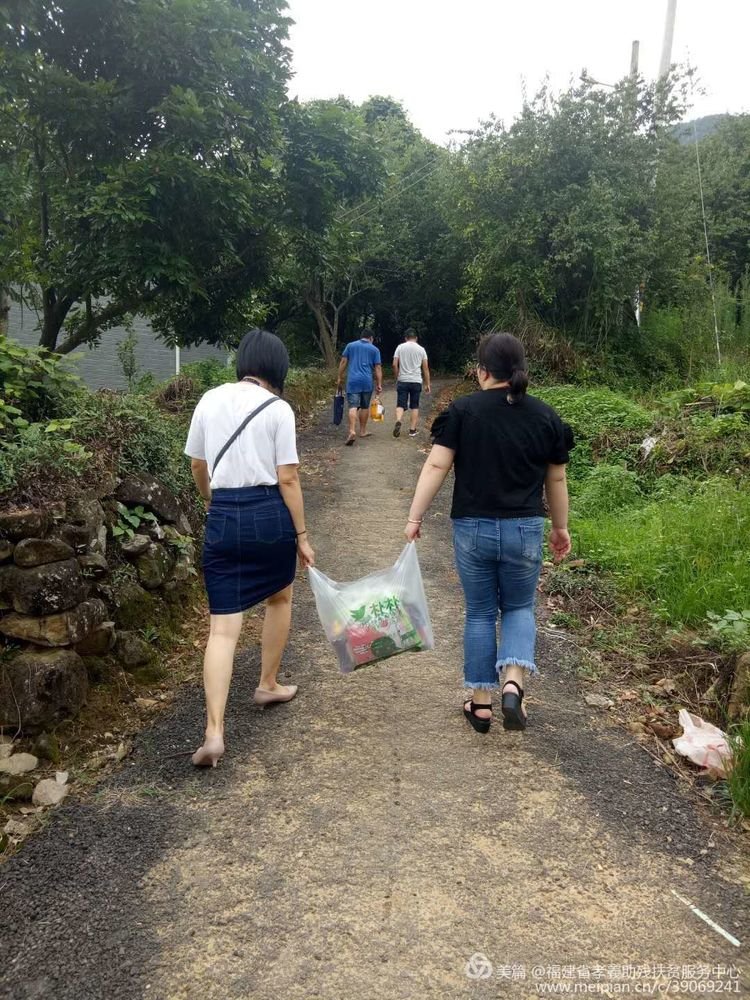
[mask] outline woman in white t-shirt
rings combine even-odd
[[[253,699],[261,705],[292,700],[298,687],[277,684],[277,675],[290,631],[292,592],[297,560],[305,567],[314,565],[314,553],[308,540],[298,468],[294,412],[281,396],[289,366],[288,352],[278,336],[256,329],[244,337],[237,351],[237,380],[205,392],[193,414],[185,451],[192,460],[192,473],[201,496],[209,503],[202,564],[210,609],[210,632],[204,659],[204,679],[207,713],[205,740],[192,759],[195,766],[215,766],[224,753],[224,714],[232,673],[234,656],[245,610],[265,600],[266,608],[262,639],[261,677]]]

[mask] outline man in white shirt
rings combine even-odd
[[[409,437],[416,438],[419,415],[419,405],[422,388],[427,393],[431,393],[430,374],[427,352],[418,342],[415,330],[409,329],[406,333],[404,343],[400,344],[396,350],[393,361],[393,368],[397,383],[397,399],[396,422],[392,436],[399,438],[405,410],[410,410],[410,422]]]

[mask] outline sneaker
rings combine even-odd
[[[414,431],[410,430],[409,433],[409,437],[412,438],[416,438],[418,433],[415,429]]]
[[[394,438],[398,438],[401,432],[402,422],[397,420],[394,427],[393,434]]]

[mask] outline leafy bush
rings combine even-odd
[[[578,552],[611,571],[621,590],[627,593],[647,595],[663,618],[674,623],[695,624],[705,621],[709,612],[721,613],[727,608],[750,607],[750,513],[750,491],[725,479],[715,478],[699,485],[694,483],[691,494],[660,500],[652,500],[643,506],[593,520],[581,520],[574,524],[574,538]]]
[[[653,424],[654,418],[652,413],[627,397],[608,388],[582,389],[576,386],[563,386],[545,387],[537,394],[557,410],[561,417],[571,425],[577,437],[582,440],[593,441],[611,434],[619,430],[628,431],[638,434],[647,431]]]
[[[750,423],[741,412],[720,413],[716,415],[706,411],[698,412],[666,423],[649,457],[648,467],[653,471],[673,469],[689,474],[710,475],[715,473],[736,474],[746,470],[750,452]]]
[[[594,467],[582,483],[573,503],[573,510],[577,516],[590,517],[609,514],[635,505],[642,501],[643,495],[638,475],[628,470],[624,466],[601,463]]]
[[[14,435],[0,442],[0,495],[14,488],[21,489],[34,480],[49,481],[54,478],[77,481],[87,470],[91,454],[82,444],[70,438],[71,426],[64,424],[62,430],[53,422],[47,425],[38,422],[18,429]]]
[[[182,500],[193,495],[193,486],[189,465],[183,453],[185,438],[184,422],[160,410],[152,399],[137,395],[124,395],[112,392],[101,392],[86,395],[74,402],[76,421],[75,440],[94,450],[104,450],[112,456],[115,469],[120,476],[145,472],[154,475]]]
[[[742,652],[750,648],[750,609],[739,612],[729,610],[720,615],[714,612],[709,612],[707,616],[710,630],[718,641],[721,647],[730,652]]]
[[[74,373],[63,366],[61,357],[41,349],[27,348],[8,338],[0,337],[0,430],[10,434],[13,428],[21,430],[33,422],[41,422],[44,418],[54,416],[60,399],[80,387],[80,381]]]
[[[623,395],[606,388],[584,389],[574,386],[556,386],[542,388],[537,395],[551,405],[572,428],[576,439],[576,446],[571,456],[569,476],[572,481],[585,479],[596,461],[636,463],[638,448],[646,432],[653,426],[654,417],[651,412]]]

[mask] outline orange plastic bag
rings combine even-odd
[[[385,415],[385,409],[379,399],[371,401],[370,412],[370,417],[375,422],[383,422]]]

